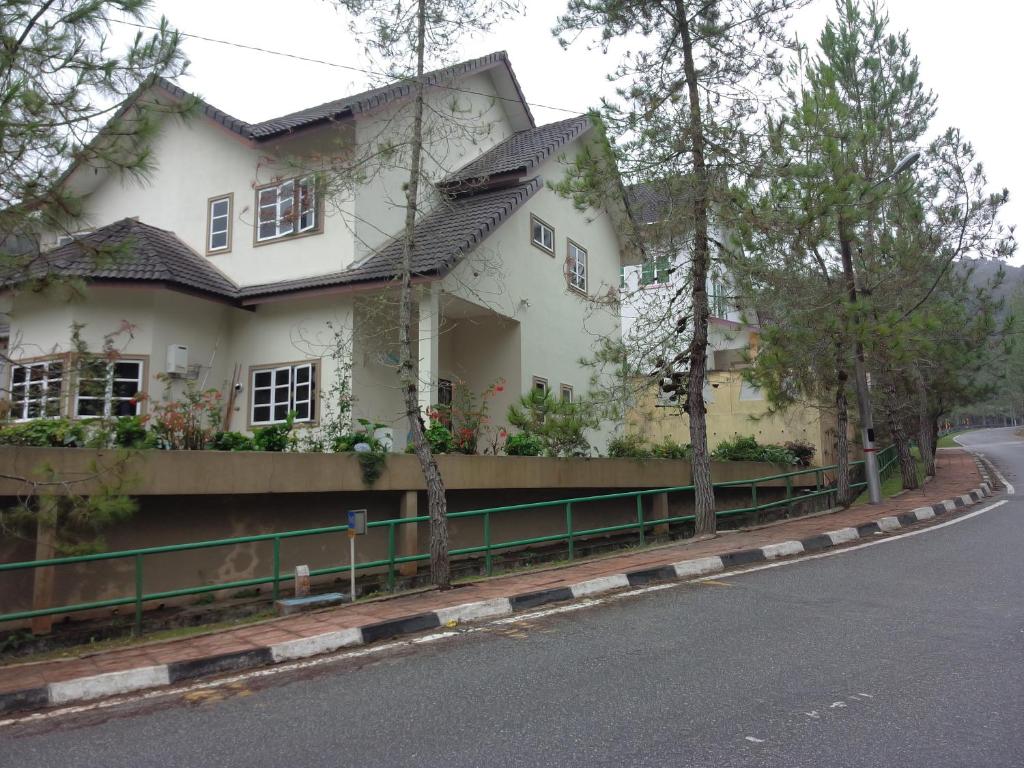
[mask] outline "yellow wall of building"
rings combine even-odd
[[[835,463],[835,442],[834,415],[830,410],[807,406],[796,406],[783,413],[768,414],[768,404],[757,390],[745,384],[739,371],[710,371],[706,388],[708,444],[711,451],[720,443],[737,435],[755,437],[760,444],[784,444],[791,441],[804,441],[816,446],[814,463],[819,465]],[[626,418],[631,431],[640,433],[652,444],[668,438],[681,443],[690,443],[688,416],[675,407],[657,407],[657,389],[653,386]]]

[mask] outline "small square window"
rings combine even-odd
[[[564,383],[560,385],[560,399],[564,402],[572,403],[573,399],[574,391],[572,386]]]
[[[534,245],[548,253],[554,256],[554,232],[553,228],[535,216],[531,216],[531,241]]]
[[[547,379],[540,377],[535,376],[533,379],[533,388],[534,390],[544,394],[547,394],[549,388]]]

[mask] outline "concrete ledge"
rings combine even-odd
[[[349,601],[349,597],[341,593],[325,593],[299,598],[287,598],[276,601],[275,608],[279,616],[284,616],[338,605]]]
[[[119,671],[48,684],[48,697],[51,705],[102,698],[143,689],[167,685],[172,682],[167,665],[158,665]]]
[[[804,552],[803,545],[798,541],[793,540],[769,545],[761,548],[766,559],[772,559],[800,554]]]

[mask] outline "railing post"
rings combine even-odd
[[[280,538],[276,536],[273,540],[273,577],[272,598],[275,603],[279,598],[280,566]]]
[[[141,553],[135,556],[135,610],[134,633],[135,637],[140,637],[142,633],[143,589],[143,562]]]
[[[388,590],[394,590],[396,585],[395,563],[396,553],[396,523],[389,520],[388,533]]]
[[[640,542],[641,545],[645,545],[644,511],[643,513],[643,498],[638,494],[636,497],[636,505],[637,521],[639,526]]]
[[[573,520],[572,503],[566,503],[565,508],[566,530],[568,538],[568,556],[570,560],[574,560],[574,547],[573,524]]]
[[[492,561],[491,542],[490,519],[490,513],[489,511],[484,514],[483,528],[484,532],[485,560],[485,572],[487,576],[492,576]]]
[[[756,481],[751,484],[751,506],[753,511],[756,512],[758,507],[758,500],[757,485]]]

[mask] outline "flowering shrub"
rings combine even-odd
[[[152,430],[158,447],[175,450],[202,450],[212,442],[221,422],[222,394],[216,389],[199,390],[192,381],[188,381],[181,401],[152,402]],[[160,373],[158,377],[169,386],[170,378]]]
[[[488,411],[490,401],[498,394],[504,391],[505,379],[498,379],[478,396],[462,381],[453,382],[452,405],[436,405],[429,413],[432,422],[446,426],[451,433],[453,451],[466,454],[477,454],[482,436],[492,428]],[[499,430],[496,430],[491,449],[496,452]]]

